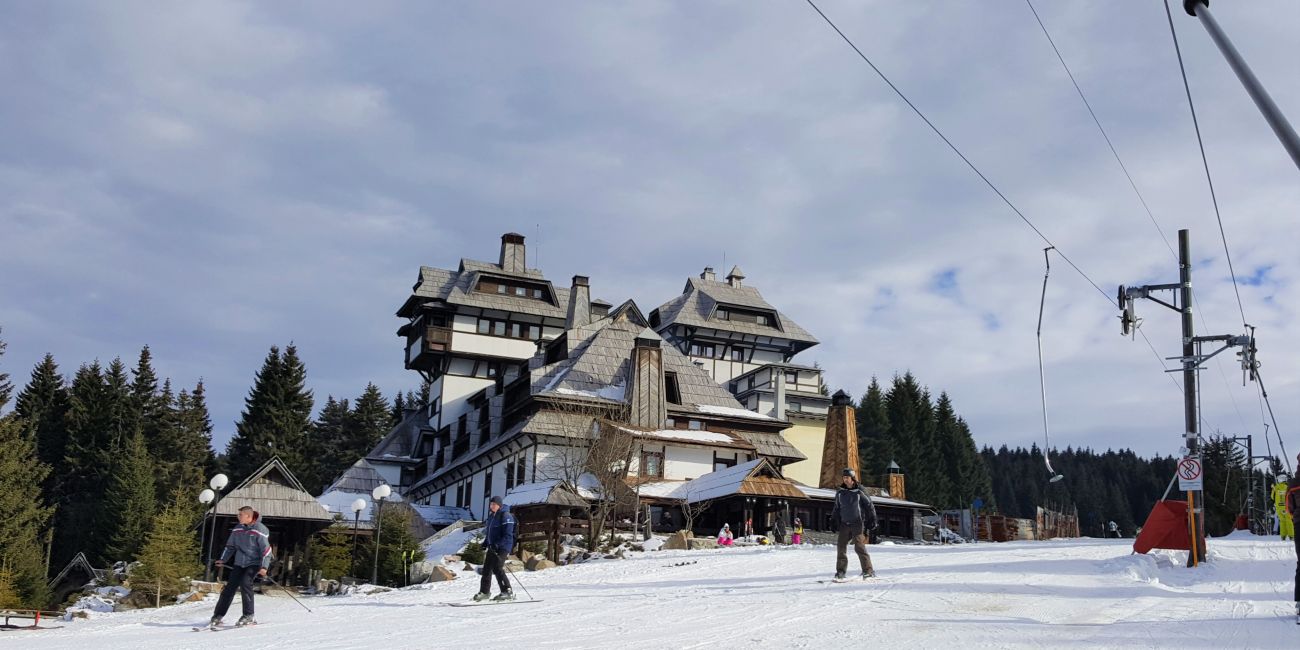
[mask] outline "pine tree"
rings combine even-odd
[[[104,375],[104,401],[102,406],[105,410],[108,438],[108,443],[104,450],[107,455],[111,455],[124,448],[133,434],[140,427],[140,418],[135,403],[126,367],[119,358],[115,358],[109,365]]]
[[[890,423],[883,392],[877,378],[873,376],[867,391],[861,399],[856,414],[860,462],[864,475],[877,477],[885,474],[889,463],[894,459],[895,453],[889,440]]]
[[[134,378],[130,389],[133,415],[144,435],[146,446],[150,453],[156,456],[160,455],[162,438],[166,435],[169,426],[168,420],[170,405],[170,395],[159,394],[158,377],[152,366],[152,358],[150,349],[147,345],[142,348],[136,368],[133,372]]]
[[[373,383],[369,383],[361,395],[355,401],[348,422],[348,435],[346,447],[348,455],[347,464],[351,465],[355,460],[368,454],[383,438],[391,428],[388,417],[389,405],[379,389]]]
[[[432,391],[432,383],[424,380],[421,385],[416,401],[417,405],[422,406],[426,406],[432,403],[433,398]],[[408,397],[408,403],[411,401]]]
[[[66,563],[78,552],[95,550],[88,548],[94,536],[93,526],[87,524],[95,521],[99,503],[97,497],[104,492],[106,475],[102,470],[107,457],[109,424],[106,411],[103,407],[106,392],[102,370],[98,362],[80,367],[69,388],[66,421],[65,455],[62,464],[61,484],[56,519],[53,563],[60,566]]]
[[[311,448],[314,461],[310,472],[303,477],[305,486],[314,494],[321,494],[334,479],[357,459],[348,457],[347,438],[351,414],[348,400],[337,400],[330,395],[313,425],[311,437]]]
[[[202,573],[202,567],[199,563],[199,546],[194,534],[196,519],[194,510],[189,503],[193,499],[185,491],[178,489],[172,496],[170,503],[152,519],[151,527],[139,556],[140,565],[132,572],[131,579],[132,587],[153,594],[155,598],[155,607],[160,605],[163,597],[169,598],[188,590],[189,579]]]
[[[0,610],[17,609],[25,608],[22,596],[17,592],[16,577],[13,572],[6,563],[0,562]]]
[[[103,564],[133,560],[144,543],[154,515],[156,503],[154,468],[146,446],[143,434],[137,430],[118,457],[105,498],[101,516],[101,527],[107,534],[107,543],[99,556]]]
[[[227,467],[234,481],[241,481],[272,457],[278,455],[296,476],[310,474],[304,455],[311,423],[312,395],[305,387],[305,368],[297,355],[296,348],[291,344],[282,355],[277,347],[272,347],[262,367],[258,372],[236,427],[236,434],[227,447]]]
[[[167,440],[162,445],[165,456],[156,460],[165,467],[163,479],[159,481],[158,494],[171,495],[177,488],[192,491],[206,485],[206,478],[211,472],[213,461],[211,445],[212,425],[205,401],[204,386],[200,380],[192,394],[183,388],[175,400],[169,421]]]
[[[29,382],[18,395],[15,406],[15,415],[34,431],[38,455],[41,461],[52,469],[51,476],[45,483],[46,502],[54,503],[58,497],[58,477],[62,475],[66,442],[65,419],[68,409],[68,392],[64,380],[52,355],[46,354],[42,361],[33,368]]]
[[[392,410],[392,414],[390,420],[390,428],[398,425],[404,416],[404,412],[407,406],[402,392],[398,391],[395,397]]]
[[[411,533],[411,524],[414,511],[403,503],[393,508],[391,504],[384,508],[380,529],[378,582],[382,585],[402,585],[405,577],[403,569],[403,553],[415,551],[414,562],[424,561],[424,555],[419,546],[419,540]],[[362,548],[359,569],[363,575],[369,575],[374,565],[375,549],[373,537]]]
[[[44,606],[48,597],[42,540],[51,516],[51,510],[32,494],[46,478],[50,468],[38,460],[31,429],[11,414],[0,418],[0,530],[0,563],[9,573],[8,581],[12,595],[0,595],[0,599],[17,600],[31,608]]]
[[[321,571],[324,579],[337,580],[352,573],[352,530],[342,523],[336,523],[309,540],[310,567]]]
[[[12,385],[9,379],[9,374],[0,370],[0,414],[2,414],[9,401],[12,391]],[[0,360],[2,360],[7,346],[8,345],[0,338]],[[1,333],[3,328],[0,328]]]

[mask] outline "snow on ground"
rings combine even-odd
[[[459,554],[470,541],[482,531],[476,530],[460,530],[426,544],[423,548],[427,562],[441,562],[445,556]]]
[[[314,613],[306,612],[286,596],[271,594],[258,599],[259,628],[224,631],[215,639],[189,630],[209,617],[212,602],[113,614],[68,622],[60,630],[0,634],[0,647],[45,648],[127,647],[138,648],[384,648],[520,647],[525,648],[820,648],[858,646],[901,648],[980,648],[1039,647],[1300,648],[1300,627],[1295,625],[1291,595],[1295,558],[1291,544],[1275,538],[1212,540],[1210,565],[1194,570],[1183,568],[1184,553],[1162,552],[1148,556],[1131,555],[1127,540],[1080,540],[924,547],[901,545],[871,547],[879,578],[868,582],[818,584],[833,570],[834,549],[826,546],[785,547],[634,553],[625,561],[605,560],[520,575],[522,585],[543,603],[450,609],[440,603],[466,600],[477,590],[473,577],[380,594],[305,598]]]

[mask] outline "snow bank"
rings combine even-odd
[[[80,614],[82,615],[111,613],[115,611],[116,602],[116,598],[110,598],[97,594],[80,597],[75,604],[66,610],[67,613],[75,615]]]
[[[430,542],[423,546],[426,559],[432,562],[443,562],[445,556],[459,554],[472,539],[481,531],[477,530],[471,531],[461,530]]]

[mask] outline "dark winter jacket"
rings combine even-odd
[[[861,525],[864,530],[871,530],[876,527],[877,519],[874,505],[864,489],[859,484],[852,488],[842,486],[838,488],[835,497],[835,502],[832,512],[832,521],[837,527]]]
[[[269,541],[269,531],[257,518],[250,525],[238,524],[231,532],[220,559],[223,563],[241,567],[259,566],[263,568],[269,568],[273,558]]]
[[[1291,516],[1294,521],[1300,518],[1300,475],[1290,480],[1287,485],[1287,491],[1285,503],[1287,511]]]
[[[498,511],[489,515],[485,522],[485,546],[489,549],[495,550],[500,556],[508,554],[514,549],[515,539],[516,520],[509,510],[508,506],[502,505]]]

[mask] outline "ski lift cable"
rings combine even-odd
[[[1177,263],[1178,256],[1165,232],[1156,218],[1106,130],[1102,124],[1044,22],[1034,6],[1032,0],[1026,0],[1027,5],[1090,116],[1109,149],[1162,242]],[[1224,383],[1231,402],[1244,430],[1249,428],[1233,393],[1220,359],[1215,357],[1214,362]],[[1196,313],[1200,318],[1203,329],[1210,330],[1202,310],[1196,309]],[[1193,287],[1192,292],[1193,303],[1200,302]]]
[[[814,0],[805,1],[828,25],[875,73],[983,182],[1047,245],[1056,249],[1058,255],[1085,280],[1113,307],[1118,309],[1117,302],[1057,246],[967,157],[862,51],[819,7]],[[1138,330],[1164,371],[1168,370],[1163,358],[1145,334]],[[1166,372],[1178,391],[1181,392],[1181,386],[1175,377]]]

